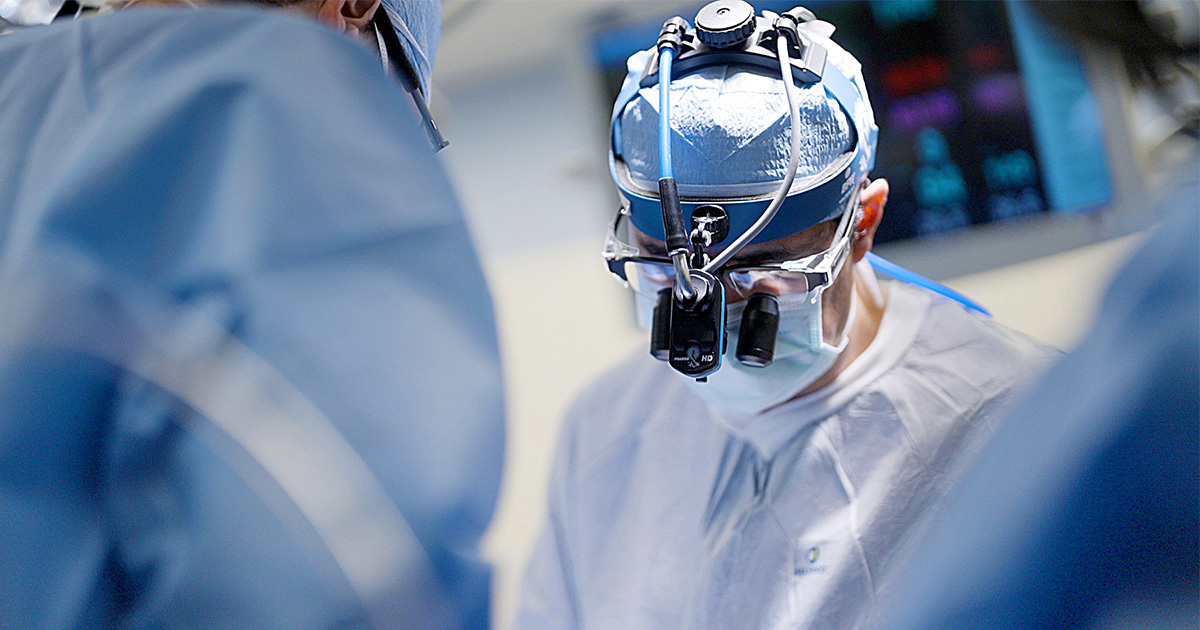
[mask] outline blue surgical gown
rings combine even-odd
[[[294,432],[242,414],[242,436],[258,434],[256,451],[214,427],[204,409],[237,407],[239,384],[162,372],[163,364],[191,370],[212,361],[187,355],[192,338],[175,324],[200,318],[229,336],[218,345],[277,378],[255,401],[299,398],[335,429],[322,435],[348,448],[418,540],[440,599],[458,618],[430,619],[432,626],[486,627],[489,572],[478,556],[477,543],[492,513],[498,489],[503,443],[501,381],[490,299],[453,193],[418,124],[411,101],[385,73],[373,51],[307,18],[246,8],[137,9],[0,36],[0,628],[339,628],[368,626],[363,602],[306,515],[334,524],[348,495],[330,484],[346,471],[323,468],[325,454]],[[375,538],[363,534],[338,551],[370,562]],[[280,487],[329,499],[300,510]],[[282,461],[296,476],[280,475],[278,452],[303,455]]]

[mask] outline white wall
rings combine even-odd
[[[982,302],[999,322],[1029,334],[1046,343],[1065,349],[1073,348],[1090,326],[1094,312],[1113,272],[1133,251],[1143,239],[1143,233],[1129,236],[979,273],[954,278],[945,282],[949,286]]]
[[[444,36],[435,76],[435,111],[452,145],[441,155],[458,187],[491,286],[500,330],[508,397],[508,429],[506,470],[497,514],[485,543],[485,554],[496,564],[495,619],[499,628],[506,628],[513,612],[517,581],[544,517],[544,490],[562,413],[586,382],[626,353],[645,350],[645,335],[633,327],[629,297],[606,273],[599,257],[605,226],[617,203],[605,167],[605,117],[577,26],[591,14],[623,3],[484,2],[468,6],[471,18],[456,17]],[[1085,330],[1106,279],[1139,238],[1134,236],[951,280],[948,284],[991,307],[997,320],[1059,347],[1071,347]],[[523,11],[540,16],[517,29]],[[494,55],[485,46],[488,36],[500,41]]]

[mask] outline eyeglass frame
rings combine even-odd
[[[839,272],[848,254],[854,216],[858,215],[860,193],[866,181],[851,196],[843,213],[833,243],[825,250],[796,259],[777,262],[763,262],[723,265],[716,273],[727,286],[737,286],[735,282],[729,279],[728,274],[743,271],[779,271],[802,275],[805,279],[807,293],[829,286]],[[658,264],[671,267],[672,263],[668,257],[644,256],[624,256],[615,249],[625,245],[617,239],[616,232],[622,218],[632,221],[628,203],[623,203],[609,227],[602,255],[610,272],[627,288],[631,286],[624,267],[627,262]],[[831,251],[835,252],[832,257],[828,256]],[[814,259],[822,258],[814,264]]]

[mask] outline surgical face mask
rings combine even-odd
[[[848,316],[839,337],[833,340],[825,340],[822,316],[824,291],[806,294],[780,296],[780,318],[774,360],[770,365],[760,368],[744,365],[734,357],[745,301],[730,305],[727,311],[729,339],[722,367],[703,382],[688,378],[686,382],[691,391],[717,409],[733,416],[751,416],[787,401],[825,373],[848,344],[849,332],[856,311],[857,297],[852,295]]]

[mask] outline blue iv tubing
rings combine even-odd
[[[962,294],[948,287],[882,258],[872,252],[867,252],[867,259],[873,268],[894,279],[925,288],[933,292],[960,303],[969,310],[976,311],[991,318],[991,313],[981,305]]]

